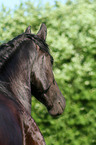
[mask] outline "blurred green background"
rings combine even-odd
[[[47,26],[48,31],[47,40],[51,53],[54,58],[54,64],[53,69],[55,77],[61,91],[66,99],[66,108],[64,114],[57,118],[52,118],[48,113],[45,107],[34,98],[32,100],[32,115],[40,129],[45,139],[47,145],[96,145],[96,0],[72,0],[74,1],[68,0],[65,2],[57,0],[59,1],[52,1],[55,3],[47,3],[49,2],[43,4],[39,1],[35,1],[34,3],[30,1],[23,2],[13,9],[6,8],[3,4],[0,10],[0,44],[8,41],[14,37],[18,35],[24,31],[28,25],[31,25],[32,33],[36,33],[39,28],[41,23],[44,22]]]

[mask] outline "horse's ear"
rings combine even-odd
[[[25,29],[25,33],[26,33],[30,34],[31,32],[31,26],[28,26],[26,30]]]
[[[40,29],[37,34],[37,36],[41,39],[46,40],[47,32],[47,28],[45,24],[43,23],[42,22]]]

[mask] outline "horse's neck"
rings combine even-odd
[[[27,111],[31,112],[31,89],[30,80],[32,65],[33,60],[34,62],[35,57],[34,50],[31,54],[31,52],[27,53],[27,51],[32,51],[31,49],[32,45],[31,47],[30,44],[28,49],[27,47],[26,50],[24,50],[26,48],[23,48],[23,49],[20,53],[20,55],[18,52],[18,55],[14,55],[8,63],[4,70],[3,71],[2,70],[0,76],[2,73],[3,79],[4,82],[8,82],[8,88],[20,101],[27,110]],[[28,46],[24,45],[24,47],[26,47]],[[21,52],[24,51],[25,51],[25,53],[24,55],[24,52]],[[20,56],[20,57],[18,56],[19,54]],[[28,56],[29,55],[31,56]]]
[[[12,91],[15,95],[20,101],[27,110],[31,113],[31,95],[30,80],[30,74],[28,74],[27,69],[25,73],[25,71],[23,72],[18,72],[18,75],[11,80],[10,82],[10,86]]]

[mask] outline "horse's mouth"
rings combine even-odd
[[[52,108],[48,109],[49,114],[52,116],[58,116],[62,114],[64,112],[65,104],[62,105],[59,101],[58,104],[55,105],[55,103]]]

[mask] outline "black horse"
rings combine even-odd
[[[61,115],[65,107],[65,100],[59,89],[55,80],[54,77],[52,70],[53,60],[52,56],[50,54],[48,46],[45,41],[46,40],[47,30],[45,24],[42,24],[40,29],[37,35],[31,34],[30,27],[30,26],[26,29],[25,33],[23,33],[7,43],[0,46],[0,101],[0,115],[1,113],[0,123],[1,127],[0,128],[0,145],[15,145],[29,144],[31,145],[31,141],[33,141],[33,145],[41,145],[45,144],[42,136],[36,124],[30,115],[31,111],[31,96],[33,95],[48,108],[48,112],[53,116]],[[29,126],[33,124],[33,128]],[[32,131],[34,131],[33,136],[32,135]],[[35,132],[38,134],[36,136]]]

